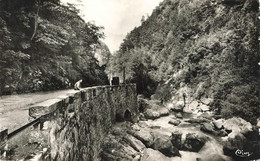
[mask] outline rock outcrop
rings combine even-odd
[[[224,124],[224,120],[223,119],[219,119],[217,120],[213,120],[214,127],[217,129],[221,129],[225,127],[223,126]]]
[[[174,125],[174,126],[178,126],[181,122],[180,120],[171,120],[167,123]]]
[[[156,150],[149,148],[145,150],[144,155],[141,160],[142,161],[170,161],[172,160],[168,157],[167,157],[160,152]]]
[[[209,122],[208,121],[207,119],[199,118],[191,118],[187,120],[185,120],[185,122],[194,123],[200,124],[205,122]]]
[[[223,127],[227,130],[232,131],[234,133],[238,133],[236,132],[242,133],[246,133],[253,130],[251,129],[253,128],[250,122],[248,122],[241,118],[235,117],[232,118],[224,121]]]
[[[193,133],[189,133],[183,137],[185,137],[186,138],[182,138],[183,136],[183,134],[178,131],[176,131],[172,133],[172,143],[174,146],[180,150],[182,150],[196,152],[200,151],[200,150],[209,139],[206,136],[200,135]]]
[[[223,137],[224,143],[223,149],[224,153],[225,154],[237,160],[241,159],[241,157],[245,157],[248,159],[256,159],[260,157],[259,150],[260,145],[259,141],[260,137],[259,135],[259,131],[250,124],[252,123],[247,122],[244,120],[240,118],[235,117],[227,120],[225,120],[223,125],[226,130],[230,131],[232,132],[228,134],[228,136]]]
[[[212,124],[208,123],[203,123],[201,127],[201,130],[205,132],[212,133],[214,130],[214,128]]]
[[[135,131],[132,135],[144,143],[146,147],[151,147],[153,145],[154,141],[154,139],[151,133],[151,130],[148,128],[143,128],[139,131]]]
[[[185,150],[197,152],[202,148],[208,139],[207,138],[203,136],[204,137],[194,134],[195,133],[190,133],[186,135],[186,138],[183,145],[183,149]]]
[[[154,138],[154,142],[153,143],[152,148],[159,151],[165,155],[169,157],[178,156],[180,156],[179,150],[175,147],[173,146],[172,141],[171,135],[167,134],[168,133],[163,133],[162,130],[154,130],[152,133]]]
[[[179,149],[174,146],[172,142],[172,136],[170,132],[165,131],[159,127],[155,128],[150,127],[146,124],[141,123],[137,123],[131,126],[126,122],[125,122],[113,128],[109,135],[106,137],[101,156],[102,160],[106,161],[107,160],[117,160],[115,159],[124,160],[148,160],[165,159],[171,159],[167,157],[180,156]]]
[[[169,115],[170,110],[161,104],[157,101],[149,101],[143,98],[139,98],[138,100],[140,101],[138,101],[139,107],[139,111],[143,112],[143,115],[148,119],[156,119],[162,116],[166,116]]]

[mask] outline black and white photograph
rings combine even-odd
[[[0,0],[0,161],[260,161],[260,11],[260,0]]]

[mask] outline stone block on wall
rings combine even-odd
[[[58,104],[60,104],[62,99],[52,99],[45,101],[32,106],[29,109],[29,116],[34,117],[32,118],[37,118],[44,115],[51,113],[57,109]]]

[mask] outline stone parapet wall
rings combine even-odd
[[[89,161],[94,160],[98,160],[102,142],[112,125],[116,120],[116,115],[120,115],[123,119],[125,111],[129,110],[134,117],[137,113],[137,105],[135,85],[128,85],[124,86],[112,86],[88,88],[77,93],[74,96],[70,98],[73,103],[66,105],[63,104],[62,108],[58,108],[52,116],[49,123],[50,131],[51,159],[66,160],[84,160]]]
[[[132,84],[130,85],[108,86],[99,86],[86,88],[71,94],[62,96],[34,105],[29,110],[29,115],[34,119],[40,119],[39,123],[35,125],[32,131],[34,134],[36,128],[41,135],[44,134],[43,138],[48,138],[43,151],[46,154],[41,154],[34,157],[40,158],[43,160],[76,160],[93,161],[99,160],[99,155],[101,151],[101,146],[106,135],[109,131],[113,123],[117,121],[131,120],[135,120],[138,114],[137,100],[136,85]]]

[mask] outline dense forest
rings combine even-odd
[[[100,66],[98,61],[95,57],[95,51],[98,50],[102,53],[107,47],[100,41],[104,36],[102,28],[91,23],[85,22],[78,16],[78,12],[72,5],[66,6],[61,5],[59,0],[0,0],[0,79],[0,94],[8,94],[47,90],[62,89],[72,87],[74,83],[80,79],[83,79],[83,86],[99,85],[108,83],[107,77],[104,71],[104,67]],[[110,52],[106,50],[104,52]]]
[[[127,35],[116,54],[110,60],[108,68],[114,75],[119,74],[121,78],[124,69],[126,73],[126,81],[137,83],[138,92],[155,99],[161,99],[167,102],[177,102],[185,97],[188,104],[197,101],[201,102],[204,99],[211,100],[209,104],[212,110],[226,118],[233,116],[239,116],[251,122],[255,123],[258,116],[259,118],[259,104],[258,99],[259,93],[259,69],[258,65],[259,57],[259,47],[258,40],[259,26],[257,18],[258,14],[258,2],[253,0],[164,0],[153,12],[148,18],[142,20],[142,25],[134,29]]]

